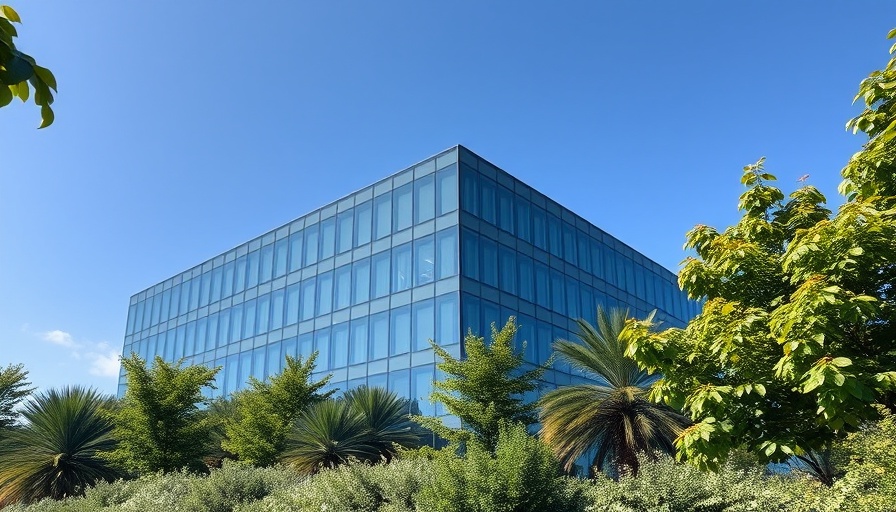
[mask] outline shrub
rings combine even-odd
[[[494,456],[484,445],[474,441],[468,445],[465,457],[459,457],[447,452],[433,460],[433,477],[422,487],[418,500],[420,510],[439,512],[520,512],[551,510],[575,511],[581,506],[581,502],[576,481],[560,476],[559,464],[548,447],[539,440],[530,436],[522,425],[501,428]]]

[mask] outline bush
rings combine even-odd
[[[447,451],[433,460],[433,476],[421,489],[418,501],[420,510],[439,512],[521,512],[552,510],[574,511],[580,508],[581,502],[576,481],[560,476],[559,465],[548,447],[539,440],[530,436],[522,425],[501,428],[494,456],[486,447],[477,442],[470,442],[465,457],[459,457]]]
[[[281,490],[262,500],[240,507],[239,512],[319,511],[338,512],[412,512],[416,509],[415,498],[424,482],[431,480],[432,462],[422,457],[411,460],[398,460],[386,465],[382,464],[374,465],[357,462],[322,471],[294,487]]]

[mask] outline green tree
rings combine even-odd
[[[211,387],[218,368],[210,369],[201,365],[183,366],[179,363],[168,363],[157,355],[151,368],[136,353],[122,360],[127,379],[127,389],[118,409],[112,413],[115,426],[113,433],[119,445],[106,455],[127,470],[141,474],[176,471],[185,468],[202,471],[206,468],[203,461],[211,434],[212,423],[205,411],[200,410],[198,406],[205,403],[201,391],[203,387]]]
[[[408,401],[384,389],[363,387],[348,392],[339,400],[329,399],[315,404],[300,413],[288,438],[289,447],[281,460],[303,473],[312,474],[323,468],[332,468],[353,460],[372,462],[392,459],[400,448],[415,448],[420,442],[407,413]]]
[[[688,233],[686,245],[697,253],[686,261],[678,281],[692,298],[705,300],[702,312],[684,329],[671,329],[656,335],[647,322],[633,322],[625,335],[631,342],[628,353],[644,368],[663,376],[654,387],[653,398],[688,412],[695,422],[678,440],[679,455],[705,467],[716,468],[731,448],[741,444],[772,461],[827,449],[833,440],[859,428],[864,421],[878,417],[874,402],[896,409],[896,335],[896,174],[894,138],[896,132],[896,59],[861,83],[859,96],[865,100],[866,110],[847,125],[868,134],[870,139],[843,169],[841,189],[847,199],[834,216],[824,207],[825,197],[812,186],[803,186],[785,201],[783,192],[771,185],[776,178],[764,170],[764,161],[745,167],[742,180],[747,189],[740,197],[741,221],[722,232],[701,224]]]
[[[4,368],[0,369],[0,432],[15,425],[18,415],[15,409],[18,404],[34,390],[27,380],[28,373],[22,364],[13,365],[11,364]],[[0,439],[2,439],[2,433],[0,433]]]
[[[582,319],[577,320],[579,341],[559,340],[553,344],[560,360],[568,362],[573,368],[604,384],[582,384],[562,386],[544,395],[539,402],[540,407],[541,437],[551,447],[567,471],[571,470],[577,459],[590,449],[596,450],[590,470],[600,470],[610,466],[618,473],[637,474],[639,467],[639,452],[655,458],[655,452],[675,453],[674,440],[688,422],[686,418],[667,407],[650,401],[648,395],[650,385],[655,378],[640,370],[635,362],[624,355],[627,346],[619,337],[625,327],[628,314],[626,310],[615,309],[608,312],[598,307],[596,327]]]
[[[35,59],[17,49],[13,38],[19,36],[13,23],[22,23],[18,13],[11,7],[7,5],[0,5],[0,108],[9,105],[16,96],[24,103],[29,99],[31,86],[34,90],[33,102],[41,107],[41,115],[42,121],[39,128],[44,128],[52,124],[54,120],[54,114],[51,107],[54,98],[51,89],[55,92],[57,87],[55,78],[49,69],[37,65]]]
[[[286,365],[282,372],[264,382],[250,377],[249,389],[234,394],[235,415],[225,423],[225,438],[222,442],[222,447],[247,462],[258,465],[269,465],[275,462],[285,448],[285,439],[297,415],[311,405],[331,397],[333,391],[320,393],[330,380],[330,375],[313,383],[311,379],[318,353],[314,353],[305,361],[286,356]]]
[[[94,390],[77,387],[69,387],[38,394],[26,403],[22,414],[25,420],[24,425],[10,431],[7,439],[0,443],[0,503],[31,502],[47,497],[58,499],[83,493],[86,488],[98,482],[114,480],[119,474],[100,453],[113,448],[114,442],[111,436],[112,424],[103,410],[109,401]]]
[[[462,422],[462,428],[450,428],[436,418],[414,417],[420,424],[447,439],[455,441],[464,441],[474,438],[493,451],[496,446],[501,424],[505,422],[520,423],[527,426],[537,422],[536,403],[525,403],[523,394],[537,389],[537,381],[543,374],[544,368],[540,367],[527,371],[523,369],[524,361],[522,353],[515,350],[513,340],[517,330],[514,317],[510,317],[500,332],[493,323],[491,327],[491,343],[487,344],[483,338],[468,332],[463,341],[467,359],[457,359],[431,341],[435,354],[443,360],[436,367],[448,376],[444,380],[434,382],[435,391],[431,395],[432,400],[443,403],[450,414],[457,416]]]

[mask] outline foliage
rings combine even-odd
[[[222,468],[214,470],[208,475],[200,475],[179,471],[166,474],[158,473],[145,476],[135,480],[101,483],[87,490],[84,496],[57,501],[45,500],[28,507],[10,507],[3,512],[92,512],[98,510],[114,512],[169,511],[177,510],[195,512],[225,512],[239,510],[241,506],[261,499],[282,489],[294,488],[300,483],[295,473],[279,468],[255,468],[244,464],[227,461]]]
[[[650,402],[647,396],[651,382],[656,379],[639,369],[636,363],[624,355],[627,345],[620,339],[628,314],[626,310],[615,309],[608,312],[599,307],[597,311],[597,328],[581,318],[577,321],[579,329],[579,341],[559,340],[553,344],[558,357],[592,378],[607,384],[582,384],[562,386],[545,394],[540,401],[541,437],[552,448],[568,472],[572,469],[577,459],[590,449],[596,450],[591,465],[592,470],[604,469],[609,463],[614,471],[637,474],[639,463],[638,452],[653,454],[655,450],[667,453],[674,453],[673,441],[687,423],[686,418],[667,407]]]
[[[320,393],[321,389],[330,381],[328,376],[316,382],[311,382],[311,375],[314,370],[317,352],[304,361],[286,355],[286,366],[280,374],[270,377],[269,382],[262,382],[250,376],[249,389],[236,393],[233,398],[235,410],[234,416],[224,422],[225,438],[221,444],[222,448],[238,456],[241,460],[258,465],[269,465],[275,462],[285,448],[286,436],[296,416],[308,407],[329,397],[333,392]]]
[[[783,192],[769,184],[776,178],[764,170],[763,160],[745,167],[742,181],[747,189],[740,198],[741,221],[720,233],[708,226],[698,226],[688,233],[686,246],[697,253],[686,261],[678,280],[692,298],[705,298],[704,310],[684,330],[672,329],[654,335],[647,322],[633,323],[626,336],[631,342],[628,353],[644,368],[663,375],[651,396],[672,406],[686,408],[696,423],[679,438],[678,454],[702,466],[716,468],[731,448],[742,443],[771,462],[821,449],[878,416],[874,402],[896,411],[896,295],[892,286],[896,279],[896,148],[892,138],[896,128],[896,64],[891,60],[886,70],[873,73],[859,88],[867,109],[849,125],[870,135],[869,143],[844,167],[841,188],[848,201],[833,216],[824,206],[825,196],[809,185],[792,193],[785,203]]]
[[[115,446],[111,436],[112,425],[102,410],[108,400],[94,390],[77,387],[67,387],[60,390],[53,389],[35,396],[25,404],[22,414],[25,420],[24,426],[12,429],[0,447],[0,503],[24,502],[28,503],[47,497],[58,499],[82,493],[86,487],[99,481],[112,480],[119,474],[99,453]]]
[[[264,499],[241,508],[240,512],[294,511],[365,512],[411,512],[417,510],[416,499],[422,485],[432,479],[432,462],[425,459],[411,460],[398,460],[386,465],[371,465],[360,463],[346,464],[334,469],[324,470],[309,478],[296,488],[287,488]]]
[[[463,427],[459,429],[447,427],[436,418],[414,417],[420,424],[448,440],[463,441],[474,438],[488,448],[494,451],[502,421],[529,425],[538,421],[535,412],[536,404],[524,402],[523,394],[537,389],[536,381],[542,376],[544,368],[522,371],[524,361],[522,353],[515,351],[513,341],[517,329],[514,318],[510,317],[504,327],[499,332],[493,323],[491,329],[491,343],[487,344],[483,338],[468,332],[464,340],[466,360],[457,359],[437,345],[431,342],[436,354],[443,361],[436,366],[448,377],[441,381],[435,381],[431,400],[443,403],[448,412],[461,420]]]
[[[654,460],[641,453],[641,470],[637,477],[625,476],[616,481],[605,478],[596,479],[586,490],[589,512],[611,512],[672,511],[727,512],[744,511],[817,512],[838,510],[826,489],[813,481],[802,478],[774,477],[765,476],[760,465],[744,471],[723,465],[717,473],[705,473],[692,466],[678,464],[670,457],[662,456]]]
[[[896,415],[882,408],[880,421],[866,424],[858,432],[850,434],[843,443],[841,461],[845,471],[844,476],[833,485],[842,494],[849,496],[849,500],[857,510],[878,511],[891,510],[896,502]]]
[[[23,103],[29,99],[30,91],[29,83],[34,89],[33,102],[41,107],[41,115],[42,121],[39,128],[45,128],[54,122],[54,114],[50,106],[53,102],[53,94],[50,89],[55,92],[57,87],[55,78],[49,69],[37,65],[35,59],[17,49],[13,38],[19,36],[13,23],[22,23],[18,13],[11,7],[7,5],[0,5],[0,108],[6,106],[17,96]]]
[[[363,387],[346,393],[341,401],[331,399],[315,404],[299,415],[288,438],[289,447],[282,460],[304,474],[313,474],[323,468],[333,468],[353,460],[372,462],[392,459],[399,447],[413,447],[420,443],[407,414],[408,406],[407,401],[386,390]]]
[[[536,512],[548,510],[576,511],[581,501],[575,487],[568,485],[568,480],[560,475],[560,468],[550,449],[539,440],[529,435],[522,424],[501,427],[497,444],[494,453],[486,446],[475,440],[467,444],[465,457],[454,456],[448,449],[442,456],[434,458],[433,477],[421,490],[418,500],[420,510],[439,512]]]
[[[0,432],[4,429],[11,427],[15,424],[18,417],[15,407],[26,397],[34,391],[27,379],[28,372],[24,369],[24,365],[20,364],[15,365],[10,364],[5,368],[0,368]],[[0,440],[2,438],[2,433],[0,433]]]
[[[199,365],[181,366],[181,362],[170,364],[157,355],[151,368],[136,354],[121,360],[126,373],[127,388],[119,409],[113,412],[115,427],[113,433],[119,444],[106,455],[127,470],[143,474],[161,471],[170,472],[185,468],[196,471],[204,471],[203,458],[207,452],[212,424],[205,412],[199,410],[197,405],[205,402],[200,389],[212,385],[214,377],[218,370]]]

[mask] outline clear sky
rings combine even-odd
[[[455,144],[463,144],[670,269],[677,270],[685,232],[698,222],[723,228],[736,221],[741,167],[763,156],[788,192],[804,173],[837,206],[839,171],[864,140],[844,131],[843,124],[859,110],[851,101],[860,80],[888,61],[886,32],[896,24],[894,2],[719,1],[435,2],[414,0],[369,2],[56,1],[1,0],[14,6],[23,18],[18,46],[57,74],[56,124],[38,132],[39,109],[17,103],[0,110],[0,365],[23,362],[39,388],[83,383],[113,393],[130,295],[356,189]]]

